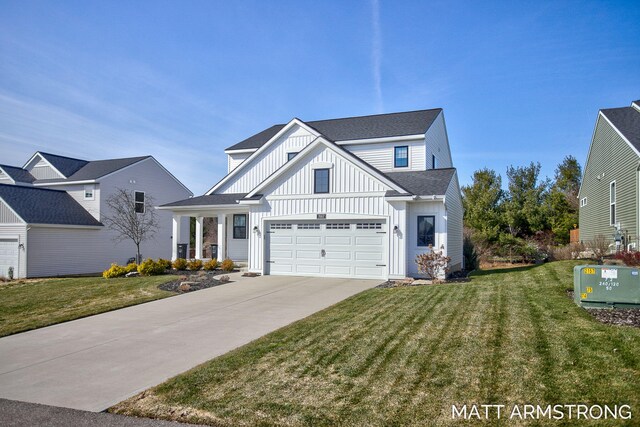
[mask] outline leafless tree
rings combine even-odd
[[[158,230],[159,226],[157,215],[153,205],[154,199],[145,193],[143,202],[136,202],[135,196],[135,192],[119,188],[105,200],[108,209],[102,220],[107,227],[117,233],[113,239],[118,242],[126,240],[132,240],[136,246],[136,259],[139,264],[141,260],[140,249],[141,243],[152,238]]]

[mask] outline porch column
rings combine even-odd
[[[172,221],[172,261],[177,259],[178,253],[177,245],[179,242],[181,230],[181,217],[173,214]]]
[[[196,217],[195,224],[195,259],[202,259],[203,247],[203,217]]]
[[[218,260],[224,260],[226,257],[226,214],[220,213],[217,218],[218,222],[217,234],[218,252]]]

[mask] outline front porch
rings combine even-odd
[[[172,228],[172,236],[181,236],[182,219],[186,217],[195,219],[194,259],[201,259],[213,258],[215,254],[205,246],[204,235],[204,226],[205,218],[216,218],[215,224],[217,237],[214,242],[207,242],[217,245],[217,260],[229,258],[236,262],[246,262],[248,258],[249,217],[248,212],[248,207],[234,206],[233,209],[225,208],[189,210],[173,210]],[[189,241],[183,242],[172,238],[172,260],[179,258],[178,246],[185,243],[190,247]],[[185,256],[189,258],[189,250]]]

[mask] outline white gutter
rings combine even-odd
[[[53,182],[34,182],[33,185],[36,186],[58,186],[67,185],[88,184],[94,184],[98,182],[99,181],[93,180],[83,180],[81,181],[65,181],[59,182],[61,181]]]

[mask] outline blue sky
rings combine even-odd
[[[310,120],[440,107],[444,108],[454,160],[463,184],[468,183],[474,170],[487,166],[504,175],[507,166],[541,161],[543,175],[550,176],[564,156],[571,154],[584,164],[598,109],[628,105],[640,96],[640,4],[636,1],[568,2],[286,1],[54,1],[38,2],[21,0],[0,2],[0,163],[21,165],[37,150],[90,159],[152,154],[197,194],[202,194],[227,172],[223,149],[275,123],[287,122],[293,117]]]

